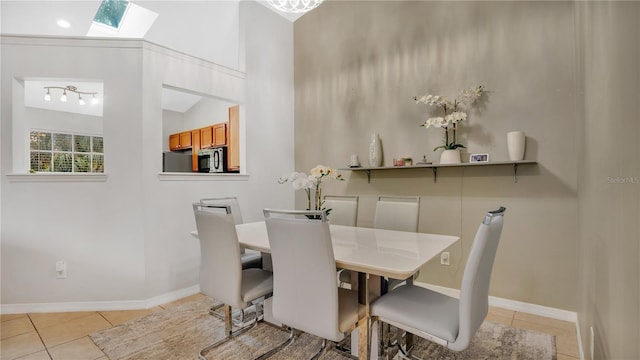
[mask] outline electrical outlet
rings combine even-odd
[[[59,260],[58,262],[57,260],[55,267],[57,278],[67,278],[67,269],[66,262]]]
[[[441,265],[450,265],[450,253],[448,252],[442,252],[440,258]]]

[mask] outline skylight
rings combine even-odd
[[[118,29],[126,11],[130,1],[124,0],[103,0],[94,18],[94,21],[116,29]]]
[[[103,37],[132,38],[143,39],[157,18],[158,14],[127,0],[103,0],[86,35],[90,37]]]

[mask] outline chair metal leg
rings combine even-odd
[[[398,334],[399,338],[396,344],[399,350],[401,357],[405,359],[416,360],[423,360],[423,359],[412,354],[411,353],[414,345],[413,340],[413,334],[406,332],[405,338],[406,342],[404,348],[401,340],[402,332],[398,328]]]
[[[383,322],[378,320],[378,322],[377,320],[379,342],[378,343],[377,350],[378,358],[381,359],[386,357],[386,344],[384,330],[384,326]]]
[[[224,306],[224,304],[213,305],[209,310],[209,313],[210,315],[219,316],[216,312],[216,311]],[[221,316],[220,318],[222,318]]]
[[[410,353],[413,348],[414,344],[414,338],[413,334],[409,333],[410,332],[405,332],[405,348],[406,348],[408,353]]]
[[[206,360],[205,354],[217,347],[228,341],[234,337],[237,336],[254,328],[258,323],[259,316],[257,314],[255,320],[251,324],[241,328],[233,332],[233,323],[231,311],[231,307],[228,305],[223,305],[224,312],[225,330],[225,337],[213,343],[206,346],[199,351],[198,355],[198,359],[202,360]]]
[[[268,358],[281,350],[290,344],[294,341],[298,334],[297,331],[292,328],[290,328],[290,334],[288,338],[284,341],[272,349],[254,359],[255,360],[264,360]]]
[[[351,350],[350,345],[346,345],[349,341],[350,343],[350,338],[345,338],[340,342],[335,344],[335,349],[344,355],[347,356],[351,354]]]
[[[324,352],[326,349],[327,340],[325,339],[323,339],[321,346],[317,353],[313,355],[310,359],[311,360],[315,360],[319,358]]]

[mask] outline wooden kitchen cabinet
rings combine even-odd
[[[240,120],[239,115],[239,105],[229,107],[229,118],[226,129],[227,133],[227,165],[228,171],[240,171],[240,163],[239,150],[240,146],[239,139],[239,134],[240,130],[239,123]]]
[[[198,153],[200,149],[201,137],[201,133],[199,129],[196,129],[191,131],[192,148],[192,171],[194,172],[198,172]]]
[[[170,135],[169,140],[169,146],[170,150],[179,150],[180,148],[180,134],[178,133],[179,134],[174,134]]]
[[[169,146],[170,150],[181,150],[190,149],[192,146],[192,136],[191,131],[182,132],[170,135],[169,140]]]
[[[207,126],[209,127],[202,128],[199,130],[200,134],[200,148],[208,148],[212,147],[214,143],[213,138],[213,130],[211,126]]]
[[[238,172],[240,169],[239,143],[240,139],[239,133],[240,129],[239,124],[239,104],[228,109],[229,115],[228,122],[216,124],[202,128],[185,131],[169,135],[169,147],[171,151],[192,150],[192,167],[193,171],[198,171],[198,159],[197,157],[199,150],[209,148],[221,146],[227,146],[227,170],[233,172]]]
[[[180,147],[183,149],[187,149],[192,147],[192,135],[191,131],[188,131],[180,133]]]
[[[222,146],[226,145],[227,141],[227,123],[220,123],[211,126],[200,129],[200,148],[209,148],[217,146]]]
[[[213,136],[213,145],[216,146],[220,146],[227,145],[227,124],[225,123],[219,123],[221,124],[216,124],[212,126]]]

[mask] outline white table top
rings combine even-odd
[[[413,275],[427,262],[460,239],[456,236],[430,234],[336,225],[330,225],[335,260],[338,267],[359,272],[399,279],[405,279]],[[268,237],[265,222],[260,222],[241,224],[236,226],[239,241],[244,247],[266,253],[270,252]]]

